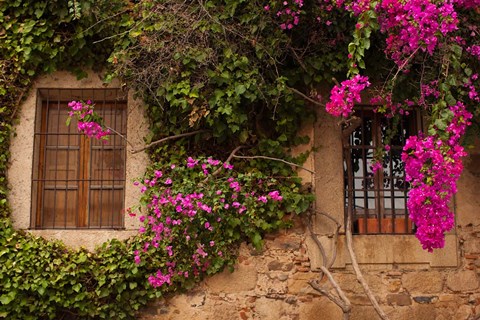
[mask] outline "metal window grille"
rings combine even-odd
[[[387,119],[374,112],[371,106],[360,106],[356,109],[356,113],[362,120],[362,124],[349,136],[349,144],[344,151],[351,154],[351,163],[344,163],[345,207],[348,213],[348,186],[347,165],[352,166],[353,178],[353,233],[360,234],[411,234],[414,230],[414,226],[409,218],[406,204],[408,197],[409,184],[405,178],[404,164],[401,159],[402,150],[407,138],[411,135],[415,135],[421,127],[421,118],[418,112],[412,111],[407,115],[402,116],[395,124],[393,119]],[[390,143],[390,151],[386,152],[382,167],[374,174],[372,168],[375,150],[385,145],[385,138],[390,127],[397,131]]]
[[[126,121],[127,103],[123,92],[118,89],[37,89],[37,104],[34,140],[34,152],[32,182],[32,205],[31,228],[75,229],[80,228],[123,228],[124,224],[123,209],[124,205],[126,149],[124,138],[111,134],[106,142],[88,138],[77,130],[77,121],[73,120],[69,127],[65,126],[69,110],[68,103],[72,100],[92,100],[95,104],[95,111],[101,115],[106,125],[126,137]]]

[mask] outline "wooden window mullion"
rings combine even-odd
[[[90,139],[83,135],[80,138],[80,167],[79,192],[78,215],[78,223],[77,227],[88,227],[88,211],[89,189],[89,181],[90,153],[91,155],[90,146]]]
[[[46,151],[45,153],[46,145],[46,136],[40,133],[39,153],[39,157],[37,189],[37,196],[35,216],[35,227],[39,227],[43,226],[43,205],[44,191],[45,163]],[[42,103],[40,131],[42,133],[46,130],[47,122],[47,117],[48,109],[46,104]]]

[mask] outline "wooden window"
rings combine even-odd
[[[350,165],[353,170],[353,232],[362,234],[399,233],[409,234],[413,232],[414,226],[409,218],[406,204],[408,197],[409,184],[405,178],[404,163],[401,159],[402,149],[409,135],[416,135],[420,127],[421,119],[418,112],[413,111],[403,117],[396,123],[372,111],[372,107],[361,106],[356,109],[356,115],[362,118],[362,124],[350,135],[349,144],[344,151],[351,154],[351,163],[344,162],[345,174],[345,206],[348,210],[348,179],[346,166]],[[386,152],[383,165],[377,172],[373,173],[372,167],[375,149],[384,147],[387,132],[395,127],[396,133],[390,143],[390,151]]]
[[[111,135],[106,142],[91,139],[78,132],[76,120],[66,127],[66,119],[70,110],[67,105],[70,100],[92,100],[95,104],[95,110],[105,119],[105,125],[126,136],[126,100],[120,97],[120,89],[39,89],[38,93],[34,145],[34,162],[32,178],[32,211],[31,228],[123,228],[124,222],[122,211],[124,204],[125,176],[125,142],[119,135]]]

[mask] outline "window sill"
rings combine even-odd
[[[445,238],[445,247],[432,253],[423,250],[419,242],[414,235],[353,235],[353,245],[359,265],[377,265],[381,266],[388,265],[392,266],[397,265],[414,265],[417,267],[458,267],[457,246],[457,239],[455,234],[447,234]],[[346,244],[345,235],[340,235],[338,239],[337,250],[337,256],[332,268],[346,268],[351,264]],[[312,270],[319,270],[322,263],[322,257],[314,242],[308,236],[307,244]],[[319,236],[320,240],[325,247],[327,254],[331,251],[332,239],[325,236]]]
[[[124,240],[139,233],[137,229],[124,230],[102,229],[36,229],[27,231],[33,235],[39,236],[49,240],[60,240],[67,246],[75,249],[83,247],[90,251],[94,251],[96,247],[101,245],[108,240],[113,239]]]

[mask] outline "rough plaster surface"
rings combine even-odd
[[[28,229],[30,225],[31,200],[32,196],[31,191],[32,160],[34,148],[33,143],[35,120],[36,98],[37,88],[118,88],[120,83],[114,82],[106,86],[101,80],[100,75],[90,72],[87,78],[78,81],[75,76],[67,72],[60,71],[37,79],[33,85],[27,97],[19,108],[18,122],[15,126],[15,134],[12,138],[10,150],[11,154],[10,165],[7,175],[10,185],[9,201],[12,208],[12,219],[15,227],[21,229]],[[74,247],[82,246],[92,250],[97,245],[101,244],[108,239],[116,238],[123,239],[132,235],[139,226],[137,219],[125,215],[125,231],[105,230],[29,230],[34,234],[48,238],[61,239],[68,245]],[[138,147],[143,145],[143,138],[148,131],[148,125],[144,115],[141,101],[134,99],[132,94],[128,95],[128,109],[127,132],[128,140]],[[130,154],[127,144],[125,204],[127,208],[136,204],[139,194],[137,188],[133,186],[132,180],[142,175],[148,162],[148,158],[145,153]]]

